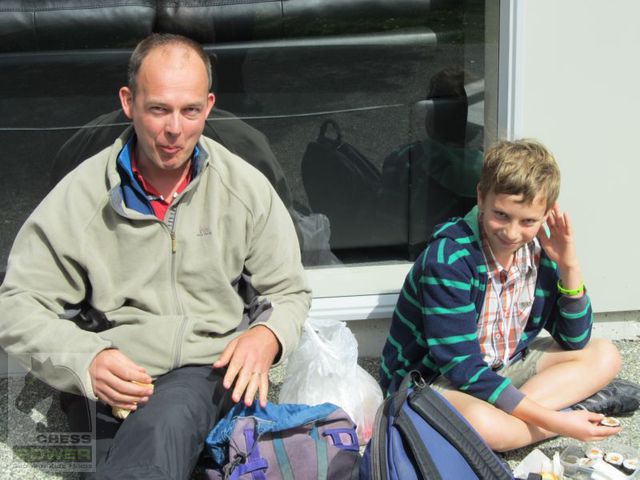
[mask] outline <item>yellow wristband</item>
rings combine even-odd
[[[584,292],[585,288],[585,286],[583,282],[582,281],[580,285],[578,288],[574,289],[567,289],[563,287],[560,280],[558,280],[557,285],[558,292],[563,295],[574,296],[578,295]]]

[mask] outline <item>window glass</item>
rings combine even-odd
[[[486,122],[495,123],[494,116],[484,110],[486,41],[484,0],[396,0],[385,2],[330,0],[274,0],[261,2],[201,2],[210,8],[196,11],[166,8],[153,12],[156,29],[164,28],[193,36],[204,44],[206,51],[217,58],[213,88],[218,101],[204,132],[260,169],[271,181],[290,211],[300,238],[304,264],[310,268],[334,266],[412,262],[421,251],[434,226],[452,215],[463,215],[475,202],[475,187],[482,158]],[[56,182],[82,160],[110,144],[129,123],[119,110],[118,88],[126,83],[126,63],[136,39],[100,43],[96,38],[75,45],[68,33],[63,42],[18,43],[0,54],[0,136],[4,150],[0,190],[3,212],[0,233],[0,270],[4,270],[10,246],[21,224]]]

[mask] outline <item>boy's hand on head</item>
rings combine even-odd
[[[548,214],[546,223],[549,229],[550,236],[541,228],[538,237],[543,248],[551,260],[555,262],[558,266],[560,278],[563,287],[569,290],[579,289],[581,293],[575,294],[576,298],[584,295],[582,275],[575,248],[571,223],[567,214],[561,212],[558,204],[556,203]]]
[[[244,397],[245,405],[249,406],[253,403],[254,397],[258,393],[261,406],[266,406],[269,385],[268,372],[280,350],[280,344],[274,333],[267,326],[257,325],[237,337],[228,344],[217,361],[213,364],[213,368],[228,368],[223,380],[223,388],[230,389],[235,384],[232,395],[232,400],[237,403]]]
[[[578,262],[573,237],[573,231],[571,223],[567,213],[561,212],[558,204],[556,203],[549,212],[546,222],[549,229],[550,238],[546,233],[542,227],[538,234],[538,238],[547,255],[560,266],[561,271],[578,267]]]

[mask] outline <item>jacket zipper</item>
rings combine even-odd
[[[170,207],[168,213],[169,217],[166,223],[169,230],[171,242],[171,287],[176,307],[176,312],[181,318],[181,323],[177,333],[174,345],[174,351],[175,353],[171,368],[174,369],[178,367],[182,352],[182,340],[187,324],[187,319],[184,314],[184,310],[180,301],[177,290],[177,266],[176,253],[177,249],[176,228],[177,209],[179,204],[175,204],[175,207]]]

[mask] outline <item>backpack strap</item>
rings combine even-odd
[[[392,413],[394,417],[398,417],[402,406],[405,402],[409,394],[411,393],[413,386],[415,386],[420,389],[425,388],[427,385],[418,370],[412,370],[403,378],[398,389],[393,396]]]
[[[512,476],[500,462],[497,457],[482,440],[472,427],[455,412],[447,401],[427,386],[412,393],[409,398],[409,404],[413,410],[426,420],[432,427],[452,445],[454,445],[480,479],[503,480],[513,480]]]
[[[283,480],[295,480],[292,470],[291,463],[288,455],[286,450],[284,441],[279,435],[274,436],[272,441],[275,455],[282,474]]]
[[[402,408],[395,420],[395,424],[404,441],[404,445],[408,448],[419,471],[422,478],[432,480],[443,480],[437,467],[431,455],[422,440],[412,420]]]

